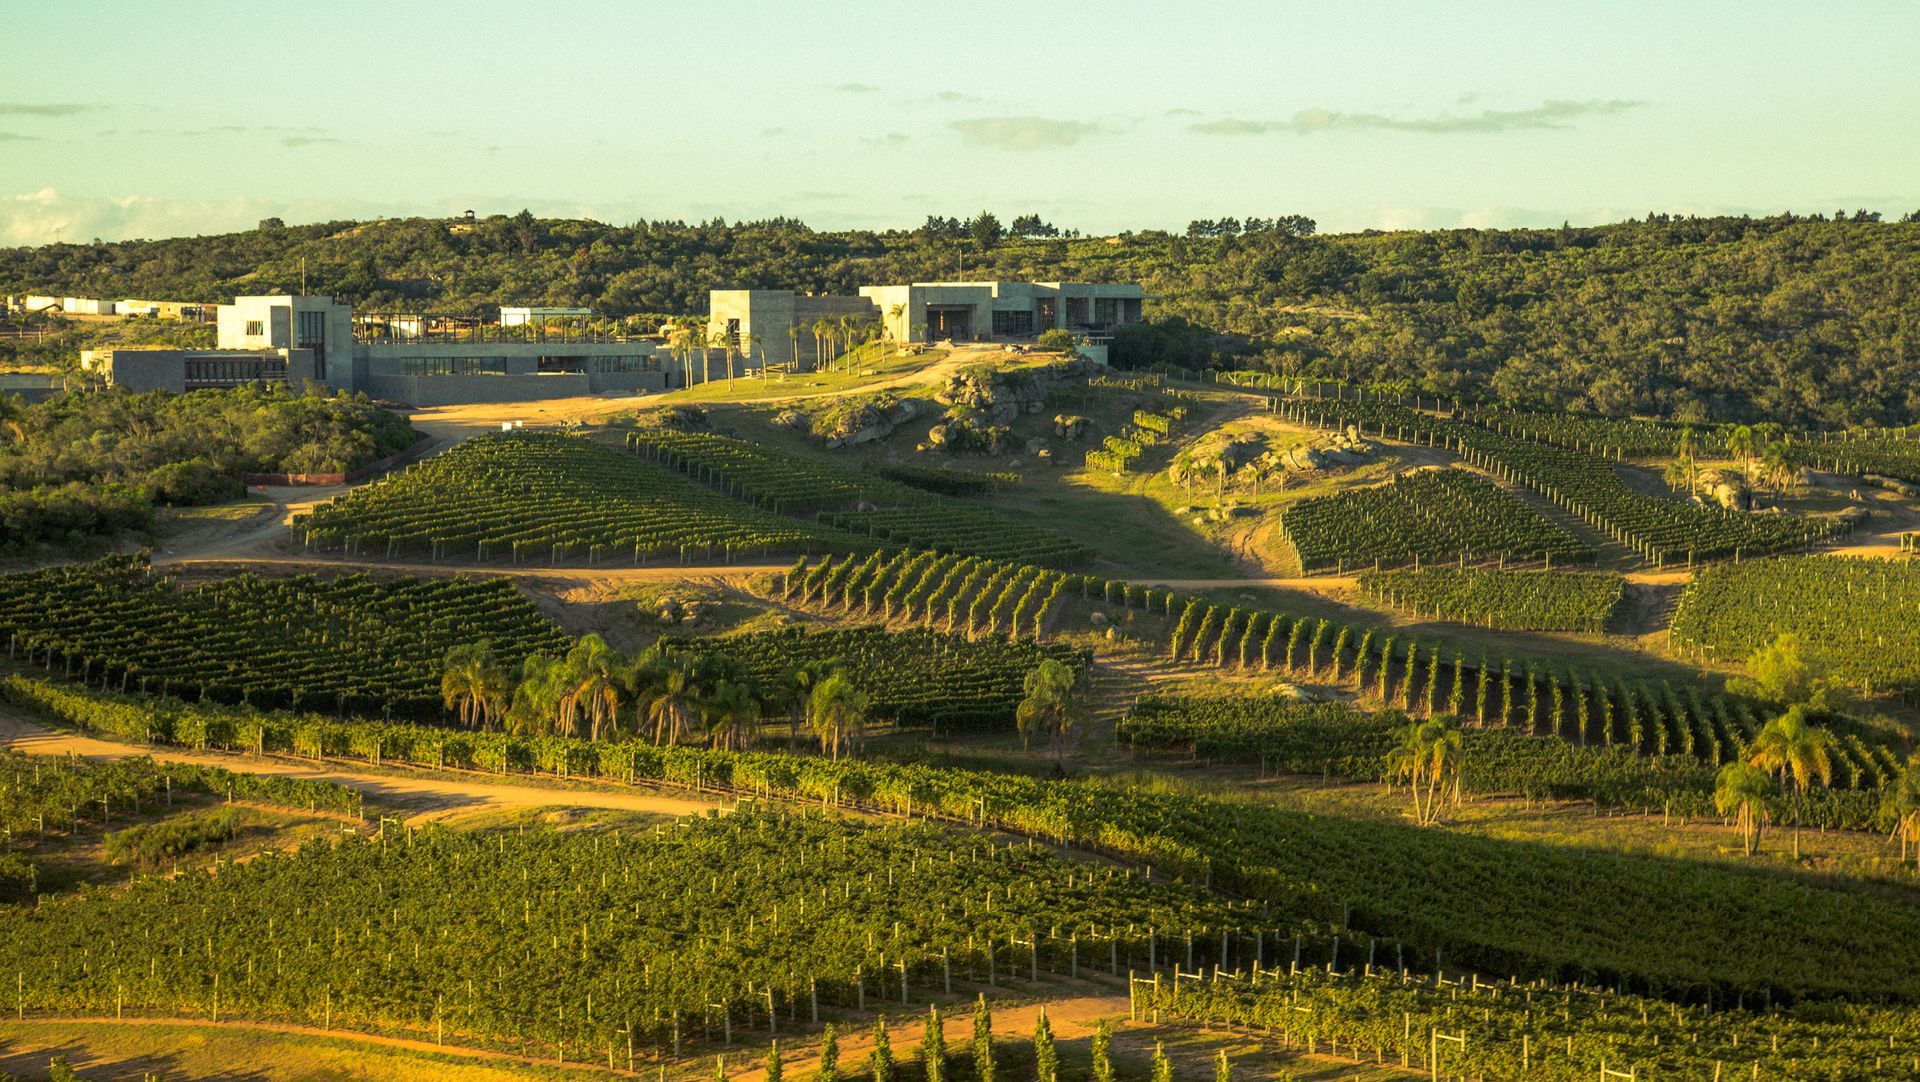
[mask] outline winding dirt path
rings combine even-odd
[[[154,1017],[57,1017],[0,1020],[0,1032],[32,1034],[37,1030],[46,1031],[56,1038],[52,1050],[66,1049],[74,1038],[58,1031],[71,1027],[121,1027],[133,1029],[214,1029],[227,1032],[245,1032],[332,1040],[356,1045],[420,1053],[481,1063],[548,1068],[560,1066],[553,1057],[538,1057],[460,1045],[366,1033],[357,1031],[248,1020],[211,1021],[206,1019]],[[568,1069],[633,1077],[639,1074],[575,1059],[563,1065]],[[2,1051],[16,1051],[15,1044],[9,1043]]]
[[[572,1049],[563,1063],[552,1048],[516,1052],[350,1030],[243,1019],[219,1020],[165,1017],[51,1016],[25,1019],[0,1018],[0,1034],[9,1035],[8,1052],[69,1051],[86,1040],[73,1030],[114,1029],[165,1031],[210,1030],[329,1041],[365,1048],[425,1054],[441,1060],[550,1072],[555,1069],[613,1077],[657,1078],[664,1066],[642,1051],[629,1067],[625,1048],[614,1047],[611,1067],[605,1049]],[[1056,1041],[1067,1047],[1088,1043],[1102,1019],[1111,1024],[1114,1060],[1135,1074],[1145,1074],[1156,1045],[1163,1042],[1178,1076],[1198,1078],[1211,1073],[1214,1051],[1224,1043],[1282,1055],[1266,1042],[1242,1036],[1214,1034],[1193,1026],[1128,1021],[1128,996],[1084,983],[1034,990],[1050,999],[991,999],[995,1042],[1003,1055],[1016,1056],[1030,1042],[1043,1009]],[[713,1078],[715,1056],[725,1059],[728,1080],[763,1082],[769,1047],[757,1032],[735,1045],[707,1047],[664,1065],[673,1075]],[[861,1075],[876,1045],[871,1019],[837,1022],[837,1058],[843,1078]],[[926,1031],[925,1005],[915,1005],[888,1016],[889,1044],[897,1062],[911,1064]],[[1313,1078],[1414,1076],[1421,1075],[1326,1055],[1283,1054],[1287,1061],[1313,1065]],[[790,1077],[810,1078],[819,1068],[819,1031],[781,1036],[782,1072]],[[943,1004],[942,1032],[951,1055],[964,1057],[973,1037],[972,1007],[966,1002]]]
[[[452,562],[424,563],[319,554],[288,555],[201,554],[153,558],[154,565],[182,568],[231,566],[238,568],[278,567],[293,573],[323,570],[382,571],[415,575],[491,575],[539,579],[604,580],[627,582],[665,582],[724,579],[785,572],[792,566],[792,562],[772,564],[668,565],[625,567],[614,565],[496,565]]]
[[[1350,574],[1276,578],[1185,579],[1150,579],[1135,577],[1134,581],[1184,590],[1223,589],[1238,587],[1265,587],[1310,590],[1349,590],[1359,588],[1359,576]],[[1691,571],[1671,570],[1629,572],[1621,576],[1629,583],[1656,585],[1684,583],[1691,578]]]

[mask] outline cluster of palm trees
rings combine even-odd
[[[1716,776],[1715,805],[1721,815],[1732,816],[1741,832],[1745,855],[1756,853],[1763,828],[1771,819],[1771,799],[1775,792],[1776,777],[1787,789],[1794,813],[1793,856],[1799,858],[1799,825],[1806,795],[1814,780],[1829,784],[1832,776],[1831,750],[1837,742],[1832,731],[1811,723],[1806,707],[1797,704],[1761,728],[1747,748],[1747,759],[1725,764]]]
[[[1024,745],[1030,747],[1035,734],[1046,736],[1057,763],[1063,763],[1068,744],[1085,719],[1087,711],[1087,685],[1078,672],[1063,662],[1050,658],[1044,660],[1026,676],[1023,685],[1025,696],[1016,708],[1016,723]]]
[[[795,663],[766,680],[756,680],[738,660],[719,653],[689,654],[652,647],[628,656],[595,634],[587,634],[562,656],[532,654],[516,668],[503,662],[486,642],[456,646],[445,656],[441,684],[443,702],[467,728],[500,729],[520,735],[582,737],[591,740],[647,739],[661,745],[699,742],[722,749],[749,749],[764,735],[770,719],[784,720],[790,743],[804,727],[819,740],[822,751],[836,758],[863,738],[871,700],[834,661]]]
[[[1729,455],[1739,460],[1749,488],[1762,484],[1777,493],[1795,482],[1798,472],[1787,456],[1783,428],[1772,422],[1753,426],[1737,426],[1727,434],[1726,449]],[[1671,485],[1682,486],[1689,496],[1696,492],[1698,473],[1698,447],[1693,428],[1681,428],[1676,448],[1676,457],[1668,468],[1666,478]]]
[[[824,371],[847,370],[857,374],[858,356],[855,351],[859,346],[876,341],[884,343],[889,337],[885,321],[862,320],[850,315],[843,315],[837,320],[822,318],[803,329],[813,337],[817,366]],[[803,328],[797,325],[790,332],[796,338]]]
[[[1422,826],[1439,825],[1442,806],[1459,804],[1465,757],[1463,733],[1457,718],[1445,715],[1409,721],[1399,734],[1396,744],[1389,754],[1387,765],[1393,780],[1407,780],[1413,798],[1415,823]]]
[[[683,388],[713,380],[713,355],[718,352],[725,366],[727,381],[731,384],[737,376],[737,360],[759,355],[765,340],[758,334],[747,334],[743,341],[720,321],[695,318],[677,319],[666,331],[667,349],[681,369]],[[803,333],[812,335],[817,368],[830,372],[843,367],[857,374],[858,347],[872,341],[886,342],[890,334],[884,321],[863,320],[846,314],[835,321],[823,317],[810,325],[794,324],[787,329],[795,362],[799,361],[798,342]],[[767,367],[763,364],[758,370],[763,377]],[[901,306],[895,306],[896,318]]]
[[[712,381],[712,353],[719,352],[725,365],[727,382],[732,384],[738,373],[738,361],[760,354],[764,340],[759,334],[747,334],[744,341],[718,321],[691,318],[677,321],[668,328],[666,337],[669,352],[681,367],[683,388]],[[694,360],[696,353],[698,357],[697,368]],[[763,364],[759,371],[764,374],[765,368]]]

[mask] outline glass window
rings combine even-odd
[[[318,346],[324,344],[326,336],[325,331],[326,312],[303,311],[298,314],[298,339],[294,345],[304,347]]]
[[[1028,336],[1032,334],[1034,325],[1033,312],[1028,310],[1012,311],[1001,311],[997,310],[992,313],[993,333],[997,336]]]

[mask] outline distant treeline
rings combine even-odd
[[[1185,232],[1145,231],[1089,239],[1022,215],[1011,230],[986,213],[963,220],[934,216],[918,230],[818,232],[797,221],[608,224],[522,215],[473,221],[417,219],[279,226],[219,236],[0,250],[0,291],[214,300],[300,288],[338,295],[364,307],[484,314],[503,303],[589,305],[611,315],[700,312],[714,286],[849,291],[861,283],[955,277],[1143,282],[1154,323],[1116,342],[1116,363],[1264,368],[1291,374],[1399,384],[1424,392],[1529,406],[1702,420],[1773,420],[1799,425],[1909,422],[1920,412],[1920,225],[1861,213],[1757,218],[1649,218],[1596,227],[1316,235],[1308,218],[1198,220]]]

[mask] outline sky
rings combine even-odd
[[[519,211],[602,220],[799,217],[818,228],[915,227],[929,215],[1030,214],[1091,234],[1184,226],[1190,219],[1305,214],[1327,231],[1387,228],[1588,224],[1644,215],[1920,210],[1920,79],[1911,50],[1920,37],[1920,2],[1484,1],[1009,4],[991,0],[946,4],[725,0],[549,3],[331,0],[298,6],[192,0],[0,0],[0,246],[247,230],[269,215],[298,221]]]

